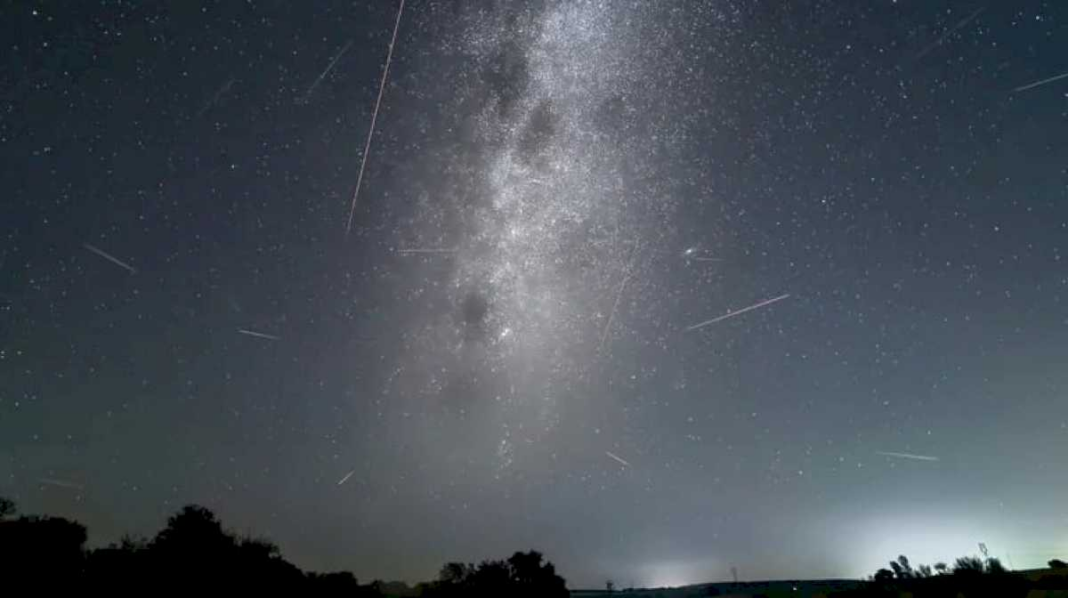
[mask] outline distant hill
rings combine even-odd
[[[863,590],[869,583],[861,580],[837,579],[825,580],[780,580],[766,581],[709,583],[670,588],[646,588],[629,590],[617,590],[610,593],[604,590],[573,590],[571,594],[573,598],[701,598],[711,596],[717,596],[727,598],[759,596],[770,598],[786,597],[797,598],[814,598],[845,592]]]
[[[604,590],[572,590],[571,597],[576,598],[700,598],[711,596],[726,598],[833,598],[837,596],[852,598],[875,596],[885,598],[920,595],[925,596],[956,596],[959,588],[953,588],[959,583],[966,585],[967,581],[951,575],[913,580],[913,590],[927,588],[917,595],[911,590],[880,587],[865,580],[831,579],[823,580],[788,580],[698,584],[672,588],[645,588],[608,592]],[[1012,572],[1026,580],[1024,587],[1018,588],[1020,597],[1025,595],[1029,598],[1068,598],[1068,569],[1043,569],[1021,570]],[[962,596],[996,596],[1000,598],[1010,598],[1017,593],[1006,594],[990,593],[991,587],[976,589],[976,593],[961,593]]]

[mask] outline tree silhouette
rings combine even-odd
[[[0,520],[15,515],[17,510],[14,501],[11,500],[5,497],[0,496]]]
[[[308,574],[309,583],[306,587],[310,594],[321,595],[353,596],[366,592],[360,588],[357,579],[348,571],[319,574],[315,573]]]
[[[1061,570],[1068,569],[1068,563],[1060,559],[1052,559],[1047,562],[1049,568]]]
[[[890,565],[896,578],[900,580],[911,579],[915,576],[908,559],[905,555],[900,555],[896,561],[890,561]]]
[[[847,594],[851,597],[905,595],[923,598],[990,596],[1009,598],[1024,598],[1034,586],[1026,577],[1006,570],[997,558],[982,559],[974,556],[957,558],[952,571],[953,575],[945,575],[949,568],[944,562],[936,563],[933,568],[926,565],[919,565],[914,570],[905,556],[890,562],[891,569],[879,569],[873,577],[873,588]],[[1043,581],[1050,587],[1062,588],[1063,581],[1053,580]],[[937,571],[939,575],[933,575],[932,571]]]
[[[549,562],[542,563],[543,557],[540,552],[530,551],[526,553],[517,552],[507,561],[511,567],[511,574],[513,586],[516,590],[515,596],[569,596],[564,579],[556,574],[554,565]]]
[[[8,584],[16,582],[33,583],[35,590],[43,588],[52,590],[74,588],[82,573],[84,562],[83,546],[87,538],[85,526],[72,521],[57,517],[20,516],[16,519],[0,519],[0,563],[5,571],[4,580]]]
[[[483,561],[478,567],[473,579],[473,584],[471,588],[474,594],[492,596],[516,595],[510,592],[512,585],[512,578],[511,571],[507,563],[503,561]]]
[[[564,598],[569,596],[564,579],[555,572],[555,567],[536,551],[517,552],[505,560],[484,561],[477,566],[451,562],[442,567],[438,581],[411,588],[403,583],[378,582],[362,587],[350,572],[305,573],[282,557],[279,547],[267,539],[248,536],[240,537],[226,529],[212,511],[197,505],[187,505],[168,518],[165,526],[149,540],[128,536],[108,546],[85,551],[86,531],[82,525],[62,518],[21,516],[13,519],[14,503],[3,499],[0,521],[0,568],[5,585],[71,593],[85,590],[126,595],[154,594],[235,593],[241,595],[330,595],[356,597],[391,595],[438,597],[467,596],[498,596]]]
[[[953,570],[954,575],[978,575],[984,573],[984,563],[979,557],[969,556],[957,558]]]
[[[147,540],[126,535],[117,543],[93,550],[87,556],[86,579],[88,587],[113,590],[127,589],[132,594],[150,582],[148,546]]]
[[[996,575],[1005,574],[1007,571],[1003,564],[995,557],[991,557],[986,560],[986,573]]]
[[[193,556],[202,555],[205,551],[210,552],[223,551],[234,546],[234,538],[226,533],[216,516],[209,509],[196,505],[187,505],[168,519],[166,527],[159,532],[151,543],[151,549],[183,556]]]
[[[452,562],[444,565],[440,571],[438,580],[447,585],[462,585],[468,582],[474,573],[474,569],[469,565],[457,562]]]
[[[423,595],[447,597],[458,596],[514,596],[519,598],[534,597],[569,597],[565,581],[555,573],[555,567],[549,562],[543,562],[543,556],[535,551],[514,553],[507,561],[483,561],[477,566],[455,562],[444,565],[439,573],[438,581],[426,588]]]
[[[192,591],[210,581],[215,585],[222,584],[228,586],[236,581],[233,569],[237,555],[235,538],[225,532],[220,522],[210,510],[196,505],[188,505],[169,518],[165,527],[156,534],[149,545],[150,564],[156,577],[186,591]]]

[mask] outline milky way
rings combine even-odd
[[[462,47],[470,62],[471,86],[457,90],[460,98],[476,106],[464,123],[478,152],[468,161],[449,161],[449,169],[460,170],[455,194],[434,197],[413,222],[413,246],[454,246],[451,255],[426,260],[448,259],[451,268],[442,281],[446,309],[430,311],[405,332],[415,350],[402,361],[429,405],[456,412],[478,430],[459,424],[458,433],[493,438],[478,463],[493,455],[497,474],[505,473],[517,460],[550,440],[566,409],[559,404],[589,390],[602,329],[610,337],[607,320],[619,299],[615,292],[642,240],[663,224],[671,199],[642,195],[629,164],[645,157],[622,141],[617,130],[638,118],[645,86],[657,79],[636,53],[633,20],[642,14],[593,3],[563,4],[473,13],[464,24]]]

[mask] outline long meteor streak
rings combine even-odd
[[[312,94],[321,82],[334,68],[337,63],[353,43],[351,39],[334,57],[329,63],[322,73],[318,76],[307,90],[304,95],[297,99],[297,103],[308,103]]]
[[[238,332],[242,334],[258,338],[261,338],[271,340],[280,340],[280,337],[273,335],[265,333],[244,329],[238,329]]]
[[[1048,84],[1068,77],[1068,72],[1044,79],[1013,89],[1013,93],[1017,93]]]
[[[612,307],[602,333],[599,346],[599,350],[603,350],[606,341],[623,292],[630,277],[630,273],[628,271],[623,277],[618,288]]]
[[[685,331],[692,331],[742,314],[780,301],[790,297],[788,293],[755,304],[700,323],[691,326],[685,329]]]
[[[37,483],[45,485],[74,490],[84,490],[84,486],[75,482],[65,480],[50,478],[40,478]]]
[[[935,456],[930,456],[906,453],[880,451],[876,451],[876,454],[889,457],[922,461],[935,462],[939,461],[939,458]]]
[[[966,25],[980,14],[985,11],[985,7],[980,7],[958,22],[952,27],[947,30],[933,42],[916,55],[915,59],[919,59],[931,52],[935,48],[940,45],[952,34]]]
[[[385,65],[381,80],[377,98],[373,112],[356,185],[351,204],[346,233],[351,232],[352,223],[360,191],[377,118],[383,97],[384,89],[388,76],[393,52],[404,7],[405,0],[401,0],[399,6]]]
[[[98,248],[85,242],[82,247],[109,261],[127,270],[132,274],[136,274],[136,269],[125,262]]]

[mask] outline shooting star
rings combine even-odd
[[[457,249],[439,248],[416,248],[412,249],[397,249],[395,253],[404,254],[433,254],[456,253]]]
[[[314,81],[304,94],[296,99],[294,103],[301,104],[307,104],[310,100],[312,94],[321,82],[334,68],[337,63],[353,43],[350,39],[349,42],[334,56],[325,69]]]
[[[609,332],[622,295],[626,285],[630,277],[630,273],[627,272],[622,279],[618,289],[610,312],[604,328],[602,332],[601,338],[599,346],[599,350],[603,350]]]
[[[80,491],[84,490],[84,486],[74,482],[64,480],[47,478],[37,479],[39,484]]]
[[[280,340],[280,337],[273,335],[265,333],[244,329],[238,329],[239,333],[250,336],[270,340]]]
[[[405,0],[400,1],[392,37],[388,49],[387,56],[374,109],[362,158],[356,185],[353,196],[346,230],[346,234],[351,233],[352,223],[360,191],[378,114],[381,104],[388,76],[393,52],[404,7]]]
[[[605,454],[612,459],[627,467],[631,467],[630,463],[609,451],[605,451]]]
[[[697,324],[690,326],[684,330],[688,332],[725,320],[762,307],[767,306],[790,297],[788,293],[755,304]]]
[[[921,461],[936,462],[940,460],[939,457],[896,452],[876,451],[876,454],[893,458],[916,460]]]
[[[947,30],[933,42],[926,47],[917,54],[914,59],[919,60],[945,41],[949,36],[969,23],[985,10],[985,7],[980,7],[971,13],[952,27]]]
[[[86,243],[82,246],[88,250],[124,269],[128,270],[132,274],[136,274],[136,269],[125,262],[102,250],[92,245]]]
[[[681,257],[688,260],[703,262],[713,262],[725,261],[720,258],[697,256],[698,248],[696,247],[690,247],[683,251]]]
[[[1028,90],[1045,85],[1068,77],[1068,72],[1061,74],[1013,89],[1013,93],[1016,93]]]
[[[634,253],[637,249],[639,245],[635,245],[628,260],[628,264],[616,293],[614,301],[607,320],[603,329],[599,345],[599,351],[602,351],[607,338],[622,295],[626,285],[631,275],[631,271],[633,264]]]
[[[337,482],[337,486],[341,486],[342,485],[355,474],[355,469],[349,472]]]
[[[208,111],[211,107],[215,105],[224,93],[225,93],[230,89],[236,80],[237,79],[231,78],[220,87],[213,96],[198,112],[195,118],[199,118]]]

